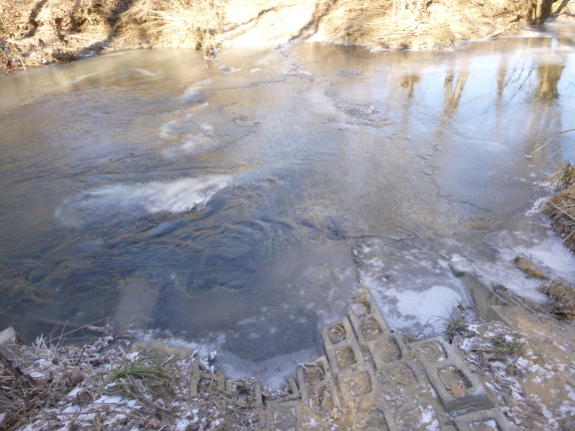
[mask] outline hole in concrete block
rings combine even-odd
[[[393,337],[385,337],[375,342],[375,347],[378,355],[384,363],[389,363],[397,361],[401,359],[402,355],[401,350],[396,341]]]
[[[311,363],[307,363],[302,365],[304,377],[307,383],[312,385],[321,383],[325,376],[325,370],[322,362],[315,362]]]
[[[346,338],[347,334],[345,329],[343,325],[339,323],[335,324],[328,328],[327,333],[330,340],[332,344],[336,344],[341,341],[342,341]]]
[[[424,358],[431,362],[436,362],[447,359],[446,353],[441,345],[437,342],[433,341],[433,342],[424,343],[417,346],[417,352],[421,354]]]
[[[199,379],[198,384],[198,392],[202,391],[206,391],[213,390],[217,389],[217,383],[215,379],[203,377]]]
[[[342,369],[349,366],[354,364],[356,361],[355,355],[352,349],[348,346],[339,349],[336,353],[336,360],[339,368]]]
[[[465,391],[473,386],[469,380],[457,367],[453,366],[438,369],[438,376],[441,381],[445,387],[449,391],[453,391],[457,389],[459,384]],[[455,393],[454,396],[459,397]]]
[[[317,411],[330,412],[333,410],[334,406],[333,398],[331,392],[324,386],[319,386],[310,391],[309,399],[310,397],[310,407]]]
[[[500,431],[500,429],[495,420],[491,419],[491,420],[476,422],[470,424],[470,428],[474,431]]]
[[[353,312],[358,318],[362,318],[370,314],[371,314],[371,307],[369,303],[366,299],[358,299],[358,300],[352,303],[351,306]]]
[[[237,405],[248,405],[253,403],[256,401],[255,396],[255,388],[252,382],[245,381],[233,381],[231,387],[232,392],[236,398]]]
[[[360,322],[361,331],[364,336],[364,338],[368,341],[372,340],[383,334],[383,331],[380,325],[375,318],[369,317],[364,320]]]
[[[342,391],[345,395],[358,396],[366,395],[372,391],[372,383],[371,378],[368,372],[364,371],[348,377],[342,380]]]

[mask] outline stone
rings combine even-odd
[[[10,327],[0,332],[0,353],[2,353],[7,360],[13,361],[17,361],[22,355],[20,348],[22,342],[13,328],[14,327]]]
[[[533,262],[526,258],[521,256],[516,256],[514,259],[515,266],[519,269],[524,272],[527,278],[537,278],[546,280],[548,278]]]

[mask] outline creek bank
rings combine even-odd
[[[503,35],[519,34],[519,25],[543,23],[552,12],[563,19],[573,19],[575,8],[571,0],[527,2],[512,0],[434,0],[426,2],[411,2],[417,5],[394,15],[392,0],[378,0],[367,5],[359,1],[298,0],[248,1],[188,0],[180,2],[148,0],[5,0],[0,9],[0,65],[5,72],[39,66],[55,62],[64,62],[118,50],[184,47],[202,49],[207,57],[213,56],[220,47],[236,47],[293,41],[318,41],[364,45],[374,49],[406,49],[439,50],[446,49],[461,41],[482,39]]]
[[[299,365],[297,380],[289,378],[284,389],[272,392],[253,379],[231,380],[211,365],[215,352],[199,355],[197,351],[168,345],[164,341],[119,343],[118,337],[106,336],[92,344],[74,347],[63,345],[60,337],[38,339],[31,347],[20,346],[13,330],[6,330],[1,334],[0,363],[0,425],[5,429],[31,430],[72,429],[79,430],[128,429],[229,430],[416,430],[437,429],[455,431],[481,429],[568,430],[575,424],[575,381],[571,375],[575,365],[575,331],[571,324],[556,320],[547,313],[548,306],[534,303],[514,295],[502,286],[488,286],[475,275],[465,270],[465,263],[458,259],[450,267],[470,291],[480,322],[469,321],[470,310],[458,305],[446,324],[445,336],[431,338],[391,332],[366,288],[362,286],[352,294],[345,317],[328,325],[322,332],[325,354],[313,362]]]
[[[553,229],[559,236],[563,238],[563,244],[573,252],[575,252],[575,182],[546,201],[544,208],[544,212],[551,221]]]

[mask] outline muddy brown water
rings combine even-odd
[[[560,38],[536,36],[472,44],[452,52],[369,52],[363,48],[309,43],[222,52],[217,62],[205,63],[198,52],[182,50],[125,52],[0,78],[0,268],[0,323],[14,326],[27,341],[52,330],[59,320],[72,329],[114,314],[122,288],[143,282],[155,289],[135,329],[156,331],[154,336],[200,341],[225,351],[221,360],[236,368],[278,357],[295,361],[312,359],[321,351],[320,328],[342,315],[349,294],[361,281],[369,286],[393,330],[436,333],[456,303],[469,304],[469,296],[447,266],[455,253],[466,258],[488,278],[508,277],[509,286],[541,301],[533,285],[525,286],[508,261],[517,249],[554,267],[566,280],[575,279],[574,263],[540,217],[527,213],[544,193],[535,183],[565,160],[575,161],[573,136],[564,135],[530,159],[525,157],[559,130],[575,127],[575,58],[571,42]]]

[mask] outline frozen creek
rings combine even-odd
[[[546,299],[513,265],[512,258],[519,253],[575,284],[575,261],[532,207],[545,193],[536,183],[566,160],[575,162],[575,142],[568,133],[530,159],[525,157],[559,130],[575,127],[575,57],[570,43],[557,37],[536,36],[473,44],[463,50],[441,53],[401,52],[372,54],[361,48],[314,44],[299,44],[222,53],[216,63],[206,65],[194,51],[153,51],[121,53],[0,78],[0,200],[1,322],[28,340],[64,321],[73,328],[113,315],[119,330],[135,329],[150,337],[171,338],[171,343],[198,343],[198,348],[220,351],[216,364],[229,375],[279,379],[297,363],[317,358],[321,348],[320,329],[341,316],[351,293],[361,282],[368,286],[392,330],[434,335],[457,303],[470,304],[465,288],[449,269],[450,259],[463,259],[488,282],[502,284],[515,293],[539,302]]]

